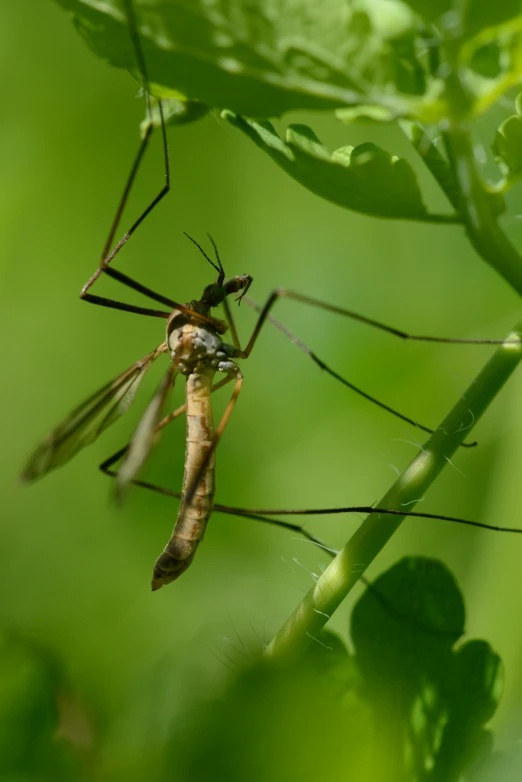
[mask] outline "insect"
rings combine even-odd
[[[145,90],[149,121],[104,247],[99,267],[81,290],[81,297],[93,304],[166,320],[166,336],[158,347],[97,392],[77,408],[45,438],[32,455],[23,473],[24,480],[31,481],[62,465],[95,439],[129,408],[146,373],[159,356],[166,354],[172,359],[168,370],[141,418],[131,443],[100,466],[105,472],[115,476],[117,496],[123,497],[132,482],[170,494],[177,494],[144,483],[137,477],[155,443],[157,433],[185,411],[187,415],[187,440],[183,488],[177,522],[170,540],[154,566],[152,588],[156,590],[180,576],[192,562],[214,507],[243,515],[266,516],[268,512],[250,513],[245,510],[214,506],[215,482],[215,451],[240,393],[243,377],[236,360],[249,358],[265,321],[269,321],[281,329],[325,371],[350,388],[394,415],[428,432],[433,431],[365,393],[328,366],[269,313],[279,298],[287,297],[355,319],[404,339],[430,342],[500,344],[502,340],[461,340],[412,335],[352,312],[288,290],[276,289],[259,310],[258,320],[245,348],[241,348],[227,296],[237,294],[242,300],[252,283],[252,276],[245,274],[227,279],[213,238],[214,262],[197,242],[188,236],[217,273],[217,280],[205,288],[200,299],[182,304],[152,290],[109,265],[139,226],[170,189],[170,167],[162,103],[158,102],[164,157],[165,183],[155,198],[113,248],[114,240],[123,211],[153,130],[147,74],[131,3],[127,0],[125,4],[139,69]],[[169,310],[140,307],[92,294],[89,290],[103,273],[165,307]],[[219,425],[214,428],[210,398],[212,392],[233,380],[234,389]],[[165,416],[168,395],[177,374],[186,376],[186,405]],[[211,310],[219,305],[223,305],[227,322],[214,318]],[[339,512],[356,511],[381,512],[379,508],[331,509]],[[396,512],[401,515],[441,518],[428,514]],[[117,473],[111,467],[122,455],[124,460]],[[273,520],[275,523],[305,532],[299,526]],[[229,327],[232,338],[231,344],[224,341],[223,336]],[[212,385],[216,372],[225,375],[221,381]]]

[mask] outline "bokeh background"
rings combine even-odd
[[[1,85],[0,166],[2,389],[0,624],[4,631],[51,654],[73,698],[77,740],[97,749],[108,768],[130,767],[160,742],[166,725],[181,724],[186,713],[207,697],[217,697],[233,670],[258,654],[328,562],[327,556],[288,532],[215,514],[192,568],[179,582],[152,595],[149,588],[152,564],[171,533],[177,502],[137,489],[121,509],[110,501],[111,485],[96,466],[126,442],[166,363],[149,374],[130,413],[70,464],[31,487],[21,487],[17,478],[33,446],[77,403],[163,341],[163,322],[91,306],[79,300],[79,289],[94,270],[137,144],[143,103],[131,78],[104,65],[87,50],[65,13],[51,2],[6,5],[0,32]],[[460,228],[378,220],[343,211],[303,190],[239,133],[212,116],[198,123],[169,130],[173,188],[117,259],[118,266],[147,285],[183,302],[199,295],[214,274],[182,234],[184,230],[204,242],[206,230],[215,236],[228,274],[253,274],[252,296],[262,302],[274,286],[283,286],[347,307],[411,332],[446,336],[502,338],[516,320],[520,307],[515,293],[472,252]],[[365,402],[324,374],[277,331],[267,326],[244,370],[244,390],[218,453],[218,501],[245,507],[311,507],[371,503],[378,500],[416,452],[423,435]],[[331,366],[370,393],[427,425],[437,425],[492,352],[487,348],[406,344],[346,319],[285,300],[274,313]],[[521,539],[435,522],[408,520],[369,571],[374,576],[406,553],[441,557],[454,572],[466,598],[468,636],[486,638],[505,660],[507,690],[494,722],[500,746],[516,739],[522,722]],[[474,432],[481,447],[459,453],[423,501],[422,510],[463,516],[495,524],[522,526],[520,493],[522,416],[520,375],[514,378]],[[447,204],[397,129],[366,126],[343,127],[330,116],[307,114],[289,118],[309,123],[330,148],[371,140],[412,161],[433,211],[448,210]],[[182,484],[184,423],[178,420],[166,433],[146,472],[149,480],[176,490]],[[144,164],[123,227],[154,197],[162,182],[161,148],[157,137]],[[345,542],[358,518],[309,521],[307,527],[336,547]],[[516,245],[522,247],[521,198],[515,191],[505,225]],[[490,143],[498,120],[512,112],[507,102],[479,124],[477,143]],[[100,281],[95,292],[148,305],[110,280]],[[244,305],[235,313],[243,341],[253,327],[253,313]],[[350,599],[330,622],[332,627],[347,637]],[[178,383],[175,400],[182,400],[182,383]]]

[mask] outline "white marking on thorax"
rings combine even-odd
[[[214,367],[217,371],[220,363],[229,359],[229,357],[237,352],[233,346],[225,344],[219,335],[213,330],[202,325],[197,325],[193,323],[185,323],[179,327],[172,330],[168,335],[168,346],[171,359],[178,362],[178,369],[181,374],[188,375],[207,367]]]

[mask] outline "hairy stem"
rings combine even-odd
[[[378,504],[384,508],[411,510],[446,465],[470,429],[480,418],[522,358],[522,320],[495,353],[404,472]],[[372,514],[368,516],[278,632],[266,650],[266,655],[273,658],[283,658],[302,651],[318,633],[367,568],[398,528],[404,517]]]

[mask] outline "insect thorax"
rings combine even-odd
[[[218,367],[219,362],[229,358],[231,346],[225,345],[219,334],[210,325],[203,322],[199,323],[189,319],[185,313],[174,313],[167,325],[167,342],[170,356],[172,360],[178,362],[178,369],[181,374],[187,375],[206,367]]]

